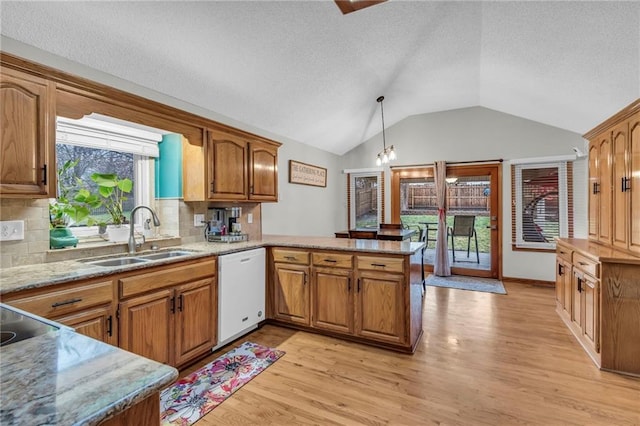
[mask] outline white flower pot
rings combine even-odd
[[[129,226],[125,225],[109,225],[107,231],[108,233],[109,241],[114,242],[127,242],[129,238]]]

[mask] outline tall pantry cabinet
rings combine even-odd
[[[559,239],[557,247],[556,276],[556,311],[598,367],[611,371],[640,376],[640,98],[583,136],[589,140],[589,214],[588,239]]]
[[[618,114],[602,125],[585,135],[590,141],[589,155],[589,239],[605,245],[611,245],[624,251],[629,251],[640,254],[640,102],[635,102],[632,114],[624,115]]]

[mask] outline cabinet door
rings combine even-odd
[[[309,287],[308,282],[309,268],[305,266],[292,265],[288,264],[275,264],[274,291],[274,316],[276,319],[304,325],[309,325]]]
[[[611,214],[611,222],[612,230],[611,235],[613,245],[623,249],[627,249],[628,215],[627,205],[628,195],[627,188],[630,184],[625,180],[629,178],[626,157],[627,153],[628,131],[628,123],[624,122],[614,128],[612,132],[612,171],[613,181],[612,202],[613,210]]]
[[[400,275],[370,272],[360,272],[360,276],[356,281],[355,297],[356,303],[356,315],[355,330],[357,335],[374,340],[393,343],[405,343],[406,327],[405,315],[407,310],[404,305],[404,276]]]
[[[37,198],[55,197],[55,181],[55,173],[53,161],[53,151],[55,136],[55,108],[51,94],[53,85],[45,80],[3,67],[0,71],[0,103],[2,110],[0,121],[0,196],[26,196]]]
[[[249,153],[250,157],[249,166],[249,199],[259,201],[277,201],[278,193],[277,154],[277,148],[269,145],[257,142],[251,142],[249,145]]]
[[[180,365],[196,356],[205,352],[215,346],[216,340],[216,333],[217,303],[215,283],[215,279],[207,279],[181,285],[176,288],[175,345],[175,365]]]
[[[238,138],[218,132],[210,132],[207,148],[208,156],[208,172],[209,186],[208,195],[209,199],[232,200],[243,200],[247,199],[247,176],[248,172],[247,143]]]
[[[598,140],[590,142],[588,158],[589,163],[588,170],[589,168],[588,209],[588,235],[590,239],[597,240],[599,233],[599,208],[601,188],[601,184],[599,176],[599,159]]]
[[[312,290],[312,308],[311,319],[313,327],[343,333],[352,334],[354,316],[353,311],[352,272],[349,270],[322,268],[318,268],[313,271]]]
[[[74,328],[76,332],[112,345],[117,345],[117,334],[115,328],[115,324],[112,305],[105,307],[101,307],[77,313],[60,318],[56,318],[55,321]]]
[[[629,205],[628,209],[629,215],[629,249],[640,254],[640,111],[629,120],[629,148],[628,155],[630,184]]]
[[[612,157],[610,133],[602,134],[598,139],[598,168],[600,183],[599,187],[600,193],[599,192],[600,199],[599,203],[598,220],[599,224],[598,231],[598,240],[605,244],[610,244],[612,239],[611,234],[611,220],[612,198],[612,193],[613,189],[612,184],[611,155]]]
[[[134,353],[165,364],[174,365],[173,355],[175,351],[173,342],[175,301],[172,290],[162,290],[147,295],[136,297],[120,303],[120,337],[120,347]]]
[[[585,342],[591,345],[596,352],[599,352],[599,293],[599,282],[585,274],[581,284],[581,297],[582,295],[581,307],[583,314],[582,333]]]

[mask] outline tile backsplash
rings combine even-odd
[[[49,230],[48,199],[10,199],[0,198],[0,220],[25,220],[25,240],[0,242],[0,268],[6,268],[23,265],[36,264],[111,253],[126,252],[127,244],[103,243],[99,247],[94,243],[83,247],[80,241],[78,250],[73,248],[54,250],[49,250]],[[158,233],[164,236],[175,236],[180,238],[163,238],[159,244],[186,244],[204,241],[204,227],[194,227],[194,214],[204,214],[207,221],[208,207],[225,207],[238,206],[242,207],[242,215],[238,222],[242,224],[242,232],[249,234],[249,239],[261,239],[261,203],[228,203],[186,202],[176,199],[160,199],[155,202],[155,209],[159,216],[161,223]],[[253,216],[253,223],[249,224],[246,217],[250,212]]]

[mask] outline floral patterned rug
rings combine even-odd
[[[255,343],[245,342],[240,346],[230,351],[198,370],[179,380],[175,384],[161,392],[160,400],[161,418],[161,425],[172,425],[187,426],[192,424],[220,404],[240,388],[284,355],[285,351],[269,348]]]
[[[453,275],[446,277],[442,277],[431,274],[427,278],[424,283],[428,286],[445,287],[457,289],[503,294],[507,294],[503,284],[500,280],[484,278]]]

